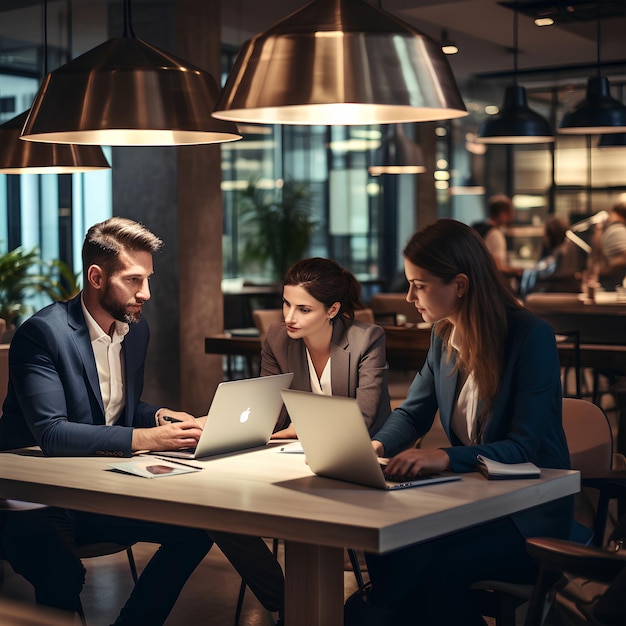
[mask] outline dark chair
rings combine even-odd
[[[100,542],[96,543],[85,544],[78,547],[78,555],[81,559],[92,558],[115,554],[125,551],[128,559],[131,573],[134,583],[137,583],[138,575],[135,561],[131,545],[120,544],[111,542]],[[6,514],[13,512],[37,509],[46,506],[40,504],[14,500],[4,500],[0,499],[0,510]],[[79,598],[79,604],[77,611],[83,626],[86,626],[86,620],[82,605]],[[0,549],[0,561],[4,558]]]
[[[563,398],[563,425],[569,448],[571,467],[580,471],[583,478],[601,473],[610,473],[613,454],[613,444],[611,428],[606,415],[600,407],[586,400],[573,398]],[[489,603],[494,610],[497,626],[515,626],[515,613],[518,607],[531,599],[533,591],[533,585],[516,584],[503,581],[486,580],[475,583],[472,588],[479,592],[486,592],[493,595],[493,601]],[[570,539],[581,545],[590,544],[593,538],[594,530],[576,522]],[[586,494],[582,492],[577,497],[577,508],[581,510],[592,507]],[[597,521],[597,512],[592,510],[589,525],[604,535],[604,527],[600,530]]]
[[[247,586],[244,580],[242,578],[236,607],[234,625],[238,626],[241,615],[243,604],[245,598],[245,594]],[[277,559],[278,555],[279,540],[276,537],[272,541],[272,551],[273,554]]]
[[[533,591],[524,626],[543,626],[550,605],[554,602],[560,605],[567,614],[567,623],[599,626],[606,623],[598,620],[594,611],[611,584],[615,584],[619,576],[622,587],[626,587],[626,555],[623,550],[613,552],[595,547],[588,547],[567,541],[541,538],[527,539],[527,549],[530,555],[539,562],[539,573]],[[623,596],[624,589],[615,588],[613,592]],[[622,614],[621,621],[612,623],[623,623],[626,616]],[[590,583],[595,583],[590,594]],[[573,577],[583,577],[579,581]]]

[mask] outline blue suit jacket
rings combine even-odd
[[[444,448],[450,458],[451,469],[456,472],[474,472],[478,454],[506,463],[531,461],[540,467],[569,469],[569,453],[561,421],[562,403],[559,360],[553,331],[547,323],[523,309],[513,309],[508,312],[509,328],[505,344],[504,364],[498,391],[493,399],[492,411],[482,437],[475,445],[464,446],[451,429],[451,417],[457,398],[457,373],[453,372],[455,361],[453,352],[450,359],[441,338],[433,332],[430,349],[425,364],[412,383],[405,402],[392,413],[383,427],[374,438],[384,443],[386,456],[391,456],[410,446],[431,427],[437,410],[452,447]],[[512,516],[525,537],[540,534],[568,537],[572,501],[543,504],[542,513],[534,509]]]
[[[78,296],[69,302],[55,303],[43,309],[19,327],[12,341],[9,356],[9,378],[8,391],[0,421],[0,448],[5,450],[28,445],[39,445],[46,455],[83,456],[94,455],[131,456],[132,429],[127,427],[150,427],[155,425],[154,413],[158,408],[140,401],[143,386],[144,364],[149,338],[148,324],[143,320],[132,325],[122,344],[126,400],[124,409],[116,426],[106,426],[104,409],[91,341]]]

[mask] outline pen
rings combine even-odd
[[[194,469],[200,470],[204,469],[203,467],[176,460],[171,459],[166,457],[154,456],[156,459],[164,461]]]

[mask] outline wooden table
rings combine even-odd
[[[626,345],[626,303],[615,300],[611,302],[586,302],[581,299],[581,294],[573,293],[538,293],[527,296],[525,306],[532,312],[548,321],[557,332],[568,330],[579,330],[581,343],[616,344]],[[609,294],[604,294],[603,298],[608,299]]]
[[[45,458],[37,451],[26,450],[0,454],[0,497],[25,500],[101,513],[189,526],[285,539],[286,623],[292,626],[337,626],[343,623],[343,548],[348,547],[379,553],[403,547],[510,514],[537,504],[578,492],[580,488],[579,472],[560,470],[544,470],[539,480],[486,481],[480,474],[468,474],[460,481],[392,492],[381,491],[312,475],[302,455],[280,453],[276,445],[259,450],[199,461],[206,469],[196,473],[152,479],[105,471],[112,460],[101,458]]]

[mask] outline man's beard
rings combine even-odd
[[[131,324],[137,323],[141,320],[142,316],[141,310],[132,312],[127,310],[127,303],[123,303],[115,300],[111,295],[109,287],[107,284],[101,303],[103,309],[116,320],[124,323]]]

